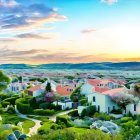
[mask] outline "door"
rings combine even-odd
[[[108,113],[110,113],[110,107],[108,107]]]

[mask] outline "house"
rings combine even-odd
[[[64,110],[68,108],[69,108],[69,109],[73,107],[73,102],[70,100],[66,100],[64,101],[60,101],[59,100],[58,105],[61,105],[61,109]],[[52,103],[56,105],[57,105],[57,102]]]
[[[15,82],[17,83],[12,83],[10,84],[8,90],[9,88],[9,91],[19,92],[20,91],[26,89],[28,85],[25,83],[21,83]]]
[[[95,105],[96,106],[96,110],[103,113],[109,113],[114,109],[118,109],[117,103],[116,103],[112,100],[112,96],[117,93],[121,92],[125,89],[123,86],[122,88],[112,89],[105,91],[101,93],[102,92],[95,92],[97,91],[87,94],[88,99],[88,103],[91,103],[91,105]],[[81,114],[82,110],[86,108],[86,106],[78,106],[78,113]]]
[[[91,104],[96,106],[96,110],[103,113],[109,113],[114,109],[118,109],[117,103],[115,103],[109,95],[102,94],[102,93],[95,92],[88,95],[88,102],[91,103]]]
[[[100,93],[110,90],[108,87],[99,85],[101,82],[101,80],[97,79],[87,79],[87,81],[81,88],[81,94],[86,96],[87,98],[88,94],[95,92],[99,92]]]
[[[56,93],[60,94],[62,96],[69,97],[72,93],[74,91],[75,87],[66,86],[62,87],[63,86],[59,85],[56,87]]]
[[[27,90],[29,96],[37,97],[37,96],[41,95],[41,93],[45,90],[41,89],[41,86],[39,85],[37,85],[28,89]]]
[[[126,115],[129,111],[133,114],[131,115],[140,114],[140,101],[136,104],[130,104],[126,106],[126,113],[125,111]]]

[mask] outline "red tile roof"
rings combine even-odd
[[[125,87],[121,87],[121,88],[112,89],[104,92],[101,94],[112,96],[117,93],[119,93],[123,91],[124,88],[125,90]]]
[[[94,86],[100,84],[101,82],[101,80],[97,79],[87,79],[87,82],[92,85]]]
[[[64,96],[71,95],[73,91],[67,91],[67,89],[73,89],[74,91],[75,87],[68,87],[70,86],[61,87],[61,85],[58,85],[56,88],[56,92],[62,96]]]
[[[104,92],[110,90],[109,88],[105,87],[101,87],[95,86],[95,92],[103,93]]]
[[[36,85],[36,86],[29,88],[28,91],[36,91],[40,89],[42,87],[40,85]]]

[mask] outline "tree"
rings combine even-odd
[[[47,92],[51,92],[52,90],[51,91],[51,86],[50,82],[48,82],[45,89],[46,89]]]
[[[76,98],[79,102],[81,96],[80,92],[82,85],[81,83],[79,86],[75,88],[75,89],[70,96],[70,98],[72,101],[76,101]]]
[[[10,78],[7,76],[1,71],[0,72],[0,91],[1,91],[5,90],[10,83]]]
[[[112,100],[114,101],[120,106],[124,109],[125,109],[127,105],[131,104],[136,103],[140,100],[139,99],[134,97],[133,95],[125,93],[117,93],[112,96]]]
[[[58,105],[58,101],[63,99],[62,98],[60,95],[61,94],[56,94],[56,97],[55,98],[57,102],[57,106]]]

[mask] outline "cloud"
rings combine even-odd
[[[22,38],[28,38],[41,39],[51,39],[51,37],[45,37],[37,34],[29,33],[23,33],[25,34],[20,34],[15,37]]]
[[[0,0],[0,14],[1,12],[0,19],[0,28],[3,29],[18,29],[16,28],[24,29],[39,28],[43,27],[44,24],[48,23],[52,23],[56,21],[67,21],[67,19],[65,16],[61,15],[55,10],[52,8],[50,8],[43,4],[33,4],[29,5],[19,4],[17,3],[13,0]]]
[[[28,56],[29,55],[36,55],[42,53],[40,54],[48,52],[48,50],[43,50],[45,49],[40,50],[42,49],[38,49],[24,50],[20,50],[12,49],[8,49],[8,47],[4,47],[0,49],[0,60],[4,59],[3,60],[5,59],[6,60],[10,58],[12,61],[12,58],[16,57],[20,57],[18,58],[23,57],[24,58]]]
[[[67,53],[61,52],[53,53],[47,50],[32,49],[30,50],[20,50],[8,49],[6,46],[5,48],[1,48],[0,53],[0,63],[11,63],[9,62],[16,63],[20,63],[37,64],[55,63],[81,63],[96,62],[100,62],[115,61],[115,62],[119,61],[119,59],[115,59],[109,58],[106,57],[106,54],[94,55],[80,55],[77,53]]]
[[[97,29],[91,28],[87,29],[85,29],[81,31],[81,33],[86,34],[87,34],[97,31]]]
[[[0,42],[7,42],[5,43],[10,42],[14,42],[15,40],[14,39],[6,38],[0,38]]]
[[[100,1],[106,3],[110,5],[114,3],[118,2],[118,0],[102,0]]]

